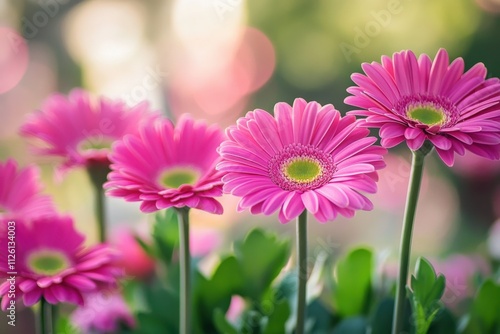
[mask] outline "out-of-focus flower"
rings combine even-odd
[[[266,111],[257,109],[238,120],[237,125],[229,127],[226,132],[229,139],[223,142],[219,150],[223,161],[216,167],[224,173],[224,191],[242,198],[238,206],[239,210],[250,209],[252,214],[262,213],[269,215],[278,210],[280,223],[285,223],[295,218],[306,209],[310,212],[321,222],[332,220],[339,214],[351,218],[357,210],[372,210],[372,204],[361,192],[375,193],[376,189],[377,170],[384,167],[383,156],[385,149],[373,145],[377,138],[367,137],[369,130],[360,127],[354,116],[341,117],[339,112],[331,105],[320,106],[317,102],[307,102],[302,99],[296,99],[292,107],[284,102],[275,105],[275,119]]]
[[[226,318],[230,321],[234,323],[240,315],[244,310],[245,306],[245,300],[241,297],[237,295],[233,295],[231,298],[230,304],[228,309],[226,313]]]
[[[0,28],[0,50],[2,50],[0,61],[0,73],[2,73],[0,80],[0,94],[7,92],[14,88],[20,81],[23,77],[27,69],[29,61],[29,50],[25,38],[12,28],[5,27],[4,22]]]
[[[139,125],[144,122],[149,122],[158,117],[157,113],[150,111],[147,102],[138,104],[132,108],[128,107],[121,101],[114,101],[101,98],[94,102],[88,93],[82,90],[75,89],[67,96],[56,94],[48,98],[43,105],[40,111],[30,115],[20,131],[23,136],[34,140],[34,152],[41,155],[58,156],[63,158],[63,162],[60,168],[61,172],[77,166],[88,166],[94,164],[108,166],[109,162],[108,156],[112,143],[126,135],[136,133]]]
[[[130,231],[123,230],[114,232],[111,236],[111,240],[110,242],[119,253],[119,256],[116,262],[116,265],[124,269],[126,275],[139,278],[144,278],[151,274],[155,266],[154,261],[141,247]]]
[[[169,120],[159,120],[141,127],[137,136],[131,135],[126,137],[115,145],[110,156],[112,170],[108,176],[109,181],[104,186],[107,190],[108,195],[122,197],[128,201],[142,201],[140,209],[144,212],[151,212],[172,207],[180,208],[184,207],[195,208],[220,215],[223,210],[222,205],[213,198],[222,195],[221,173],[215,170],[215,166],[219,159],[216,149],[223,139],[223,132],[215,125],[209,126],[203,122],[194,120],[189,116],[183,116],[175,128]]]
[[[117,278],[121,275],[121,270],[114,265],[116,254],[106,245],[102,244],[88,248],[83,247],[84,237],[74,229],[73,222],[70,217],[47,216],[29,221],[25,221],[18,219],[14,222],[4,220],[0,221],[0,248],[7,251],[11,241],[9,231],[15,231],[15,250],[16,260],[14,269],[8,260],[8,252],[3,250],[0,254],[0,277],[11,277],[8,273],[15,269],[16,273],[15,285],[17,290],[15,295],[17,299],[23,298],[24,305],[31,306],[38,302],[42,297],[52,304],[65,302],[82,305],[84,294],[116,285]],[[11,283],[8,279],[0,285],[1,307],[4,311],[10,303],[11,297],[8,293]]]
[[[35,166],[31,166],[24,168],[18,168],[17,162],[12,159],[8,159],[5,163],[0,163],[0,218],[10,219],[15,218],[30,219],[42,216],[55,214],[55,208],[49,196],[41,194],[42,187],[39,178],[39,169]]]
[[[392,58],[383,55],[381,64],[374,62],[370,64],[364,63],[362,67],[366,75],[356,73],[351,76],[357,86],[350,87],[347,91],[353,95],[345,99],[346,103],[363,109],[350,111],[349,114],[368,117],[364,120],[366,127],[380,128],[381,145],[388,148],[405,141],[411,150],[419,150],[427,139],[434,145],[438,154],[445,164],[452,167],[455,153],[463,155],[466,150],[489,159],[500,159],[500,80],[496,78],[485,79],[487,70],[480,62],[464,74],[464,61],[459,57],[450,64],[448,54],[444,49],[440,49],[433,62],[425,53],[418,58],[410,51],[404,51],[394,54]]]
[[[120,329],[120,325],[125,325],[129,328],[135,327],[135,320],[128,306],[118,291],[104,291],[97,293],[92,293],[85,296],[85,301],[84,306],[78,308],[72,313],[71,318],[73,324],[81,331],[85,334],[91,334],[96,332],[101,333],[107,333],[114,332]]]
[[[478,255],[473,255],[455,254],[443,260],[430,259],[431,262],[437,274],[443,274],[446,278],[446,288],[443,296],[441,299],[449,308],[454,309],[459,308],[462,301],[472,296],[475,292],[473,279],[477,275],[490,275],[491,268],[484,258]],[[394,262],[386,262],[382,268],[382,275],[390,281],[396,280],[398,272],[398,265]]]
[[[457,157],[454,166],[453,171],[459,173],[460,175],[474,179],[486,179],[493,178],[496,174],[500,173],[500,161],[492,161],[486,158],[472,154],[467,153],[463,156]]]
[[[485,259],[477,255],[467,255],[457,254],[440,261],[432,261],[435,267],[436,273],[442,273],[446,278],[446,289],[442,298],[441,299],[446,305],[452,309],[456,309],[461,301],[471,296],[475,293],[473,282],[474,277],[479,274],[488,275],[491,270]]]
[[[410,176],[411,166],[409,162],[404,157],[389,153],[384,158],[386,166],[383,170],[379,171],[379,177],[377,195],[372,199],[376,209],[384,209],[392,213],[402,213],[405,205],[408,181]],[[425,194],[429,182],[427,173],[424,172],[421,193]]]
[[[488,246],[489,252],[492,258],[493,258],[500,261],[500,219],[494,223],[490,229],[488,239]]]
[[[190,235],[190,252],[193,257],[202,257],[207,255],[211,252],[217,247],[218,247],[221,241],[220,234],[216,230],[200,229],[193,229]]]

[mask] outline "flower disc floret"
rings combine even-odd
[[[281,188],[285,190],[293,190],[304,191],[314,189],[327,183],[331,178],[335,169],[332,157],[321,150],[310,145],[303,145],[299,143],[293,143],[284,148],[270,160],[269,167],[269,174],[273,182]]]

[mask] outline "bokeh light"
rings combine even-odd
[[[23,37],[16,31],[10,28],[0,27],[0,94],[4,93],[12,89],[19,83],[26,71],[29,60],[29,55],[28,46]]]

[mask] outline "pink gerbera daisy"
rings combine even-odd
[[[72,219],[68,217],[47,216],[29,221],[18,220],[12,221],[0,220],[0,277],[8,277],[7,281],[0,285],[1,307],[4,311],[10,303],[12,295],[8,293],[13,284],[16,288],[15,299],[23,298],[24,305],[29,306],[36,304],[42,297],[48,302],[54,304],[65,302],[83,305],[83,294],[99,290],[106,287],[115,286],[117,277],[121,275],[121,271],[114,264],[116,254],[107,246],[102,244],[87,249],[83,248],[84,236],[77,232],[74,228]],[[15,249],[15,261],[8,257],[9,249]]]
[[[4,163],[0,163],[0,218],[7,219],[17,217],[21,217],[24,219],[29,219],[49,214],[54,214],[55,210],[52,201],[49,196],[40,194],[42,188],[39,178],[39,170],[36,166],[31,166],[24,168],[18,168],[16,161],[9,159]]]
[[[354,215],[355,210],[372,210],[372,204],[360,191],[374,193],[376,189],[377,170],[384,166],[383,156],[385,149],[373,145],[377,138],[367,137],[369,129],[359,127],[354,116],[341,117],[340,113],[331,105],[322,106],[315,102],[307,102],[302,99],[295,99],[293,107],[285,103],[278,103],[275,107],[275,118],[265,111],[257,109],[238,120],[237,125],[229,127],[226,132],[229,139],[222,143],[219,150],[223,161],[216,167],[224,173],[224,191],[243,198],[238,205],[239,211],[249,208],[253,214],[262,213],[268,215],[279,209],[279,221],[285,223],[295,218],[306,209],[321,222],[332,220],[339,214],[349,217]]]
[[[124,324],[129,328],[135,327],[135,320],[129,308],[118,291],[104,291],[90,294],[85,296],[85,305],[75,310],[71,316],[72,321],[82,333],[87,334],[96,333],[113,333],[119,330]]]
[[[449,166],[453,165],[455,153],[463,155],[466,150],[490,159],[500,159],[500,80],[496,78],[485,79],[487,71],[483,64],[478,63],[464,74],[464,62],[462,58],[457,58],[450,64],[447,52],[441,48],[433,62],[425,53],[417,59],[412,51],[404,51],[394,54],[392,58],[383,55],[380,64],[375,62],[362,64],[365,75],[353,74],[352,79],[357,85],[347,89],[353,95],[346,98],[346,103],[363,109],[351,111],[352,115],[367,116],[365,126],[380,128],[381,145],[388,148],[405,141],[411,150],[419,150],[427,139],[433,144],[442,160]]]
[[[77,166],[88,166],[92,164],[109,165],[108,154],[110,150],[111,143],[127,134],[136,133],[138,125],[142,122],[146,122],[159,116],[155,113],[150,111],[147,103],[142,103],[130,108],[120,101],[113,101],[102,98],[96,101],[92,100],[90,95],[83,90],[75,89],[67,96],[56,94],[48,98],[43,105],[40,112],[32,114],[21,128],[21,134],[29,138],[35,139],[34,152],[42,155],[59,156],[64,158],[61,171]]]
[[[128,201],[141,201],[141,211],[146,212],[152,212],[171,207],[180,208],[184,207],[195,208],[213,213],[221,214],[223,210],[221,204],[213,197],[222,195],[222,183],[220,177],[220,173],[215,170],[215,165],[219,159],[216,149],[223,139],[223,132],[216,126],[207,126],[204,122],[194,121],[189,115],[181,118],[176,127],[168,120],[159,120],[151,124],[145,124],[139,131],[139,135],[126,136],[123,140],[114,145],[110,158],[112,162],[111,170],[104,188],[108,189],[107,194],[124,198]]]

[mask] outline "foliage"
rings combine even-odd
[[[230,252],[223,254],[207,276],[199,270],[199,258],[192,262],[193,292],[193,333],[256,334],[293,333],[297,280],[296,266],[285,269],[291,254],[291,240],[261,229],[253,229],[241,239],[234,241]],[[394,303],[393,291],[380,286],[376,271],[375,252],[366,246],[348,250],[334,262],[323,254],[317,254],[308,283],[308,298],[306,328],[307,333],[355,334],[360,333],[384,334],[391,332]],[[482,283],[467,313],[460,319],[440,302],[445,291],[446,279],[442,274],[437,274],[430,262],[423,258],[418,258],[408,291],[404,329],[406,333],[425,334],[445,334],[458,332],[464,334],[497,333],[500,329],[500,285],[490,278]],[[151,243],[138,239],[143,248],[161,264],[154,278],[147,281],[133,281],[125,286],[127,299],[134,309],[138,326],[133,333],[177,333],[179,329],[179,280],[177,215],[172,209],[155,215]],[[236,319],[226,317],[233,296],[240,296],[244,301],[243,309]],[[60,333],[75,333],[68,320],[63,317],[59,322]],[[130,333],[130,330],[120,330],[122,334]]]

